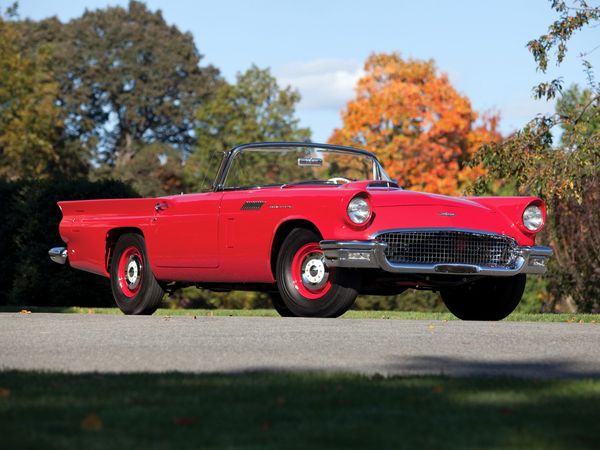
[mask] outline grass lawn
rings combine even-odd
[[[420,312],[398,311],[358,311],[350,310],[341,318],[362,319],[370,318],[383,319],[422,320],[458,320],[449,312]],[[251,310],[235,309],[160,309],[154,314],[165,316],[185,315],[190,316],[244,316],[267,317],[278,317],[277,311],[270,309],[255,309]],[[504,320],[515,321],[556,322],[569,322],[600,323],[600,314],[536,314],[514,313]],[[33,312],[95,314],[122,314],[118,308],[57,307],[32,307],[0,306],[0,312],[18,312],[22,310]]]
[[[395,449],[600,449],[598,422],[600,415],[600,380],[525,380],[505,378],[477,378],[455,379],[440,377],[389,378],[334,374],[294,374],[260,373],[236,375],[137,374],[115,375],[77,375],[23,372],[0,372],[0,442],[3,449],[45,448],[68,449],[185,449],[189,448],[232,449],[364,449],[368,448]]]

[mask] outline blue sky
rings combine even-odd
[[[546,0],[460,1],[396,1],[380,0],[371,3],[352,0],[305,0],[298,2],[279,0],[213,0],[209,2],[186,0],[150,0],[145,3],[153,10],[160,9],[168,22],[192,33],[199,51],[204,55],[203,64],[210,63],[218,67],[229,81],[234,81],[236,74],[255,64],[262,68],[269,67],[282,85],[290,85],[299,90],[303,99],[296,111],[302,125],[311,127],[314,141],[325,141],[335,127],[341,124],[339,114],[346,102],[354,96],[353,88],[362,71],[362,65],[370,53],[398,51],[405,57],[435,60],[440,71],[447,72],[456,89],[469,97],[477,111],[498,111],[501,115],[501,132],[507,133],[518,129],[536,114],[552,111],[554,104],[531,99],[531,86],[544,79],[561,74],[567,83],[576,82],[583,85],[586,81],[578,54],[600,45],[600,28],[588,29],[570,41],[568,58],[558,70],[553,67],[547,75],[536,73],[533,59],[525,47],[527,42],[545,32],[549,24],[557,17]],[[20,0],[20,16],[39,19],[55,15],[64,21],[81,15],[86,8],[93,9],[110,5],[126,5],[128,1],[74,0]],[[600,49],[588,57],[596,67],[600,67]]]

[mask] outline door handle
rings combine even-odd
[[[155,205],[155,211],[158,212],[162,210],[164,210],[168,208],[168,204],[165,202],[157,202]]]

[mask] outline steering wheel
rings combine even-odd
[[[349,179],[344,177],[334,177],[329,179],[326,181],[336,184],[343,184],[350,183],[352,180]]]

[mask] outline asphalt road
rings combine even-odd
[[[38,314],[6,314],[0,314],[0,369],[42,370],[74,372],[155,372],[172,371],[191,372],[302,371],[322,370],[389,375],[445,374],[450,376],[497,375],[549,378],[600,377],[600,324],[558,323],[425,321],[330,319],[313,319],[226,317],[130,317],[118,315]]]

